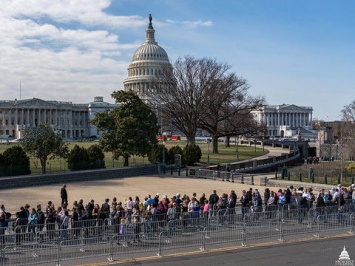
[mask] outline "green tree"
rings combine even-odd
[[[5,176],[6,168],[5,160],[3,155],[0,153],[0,176]]]
[[[105,162],[104,160],[105,156],[102,150],[99,145],[95,144],[91,146],[87,149],[87,151],[89,159],[90,168],[92,169],[105,168]]]
[[[24,130],[22,142],[22,145],[25,151],[34,157],[39,159],[41,166],[41,170],[42,174],[46,173],[46,168],[47,160],[53,159],[57,157],[61,157],[66,158],[68,151],[68,147],[61,136],[55,133],[52,129],[48,124],[40,124],[39,126],[32,128]]]
[[[124,166],[128,166],[128,160],[130,156],[145,156],[149,151],[152,145],[156,144],[159,127],[157,123],[157,118],[155,114],[137,95],[132,92],[117,91],[112,93],[112,96],[119,105],[118,107],[101,113],[97,113],[95,117],[91,122],[92,124],[96,125],[98,129],[105,132],[100,139],[100,145],[105,152],[109,151],[113,153],[113,158],[117,160],[120,156],[124,158]]]
[[[30,168],[30,162],[28,157],[25,152],[21,146],[16,145],[12,147],[5,150],[3,154],[3,164],[6,170],[5,173],[7,175],[18,175],[29,174],[31,173]]]
[[[183,150],[183,160],[186,164],[187,165],[193,165],[197,162],[199,162],[202,156],[202,152],[200,147],[197,145],[186,145]]]
[[[163,150],[164,148],[165,158],[166,163],[167,161],[168,151],[164,144],[155,144],[154,146],[153,144],[148,154],[148,158],[149,162],[153,163],[162,162],[163,162]]]
[[[182,164],[184,164],[184,159],[183,152],[182,148],[178,145],[171,147],[168,152],[167,161],[167,162],[172,163],[174,163],[174,158],[176,154],[180,154],[182,157]]]
[[[69,170],[73,171],[89,169],[90,168],[89,157],[88,151],[83,147],[79,147],[78,145],[75,145],[73,149],[69,153],[67,161],[68,161],[68,166]]]

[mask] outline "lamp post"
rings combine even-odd
[[[208,149],[207,163],[209,166],[210,162],[210,155],[209,146],[211,142],[211,139],[209,138],[207,139]]]
[[[164,166],[165,164],[165,141],[163,137],[163,157],[162,162]]]
[[[254,138],[254,151],[256,154],[256,135]]]
[[[238,148],[239,136],[236,141],[236,159],[239,160],[239,153]]]

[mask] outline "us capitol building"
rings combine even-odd
[[[117,105],[104,102],[103,97],[94,97],[94,101],[86,104],[78,104],[53,100],[45,100],[36,98],[10,101],[0,101],[0,136],[7,136],[11,135],[14,138],[21,138],[21,131],[37,126],[41,123],[49,124],[55,132],[60,132],[64,138],[85,138],[93,136],[99,137],[101,134],[94,125],[90,124],[96,113],[111,109],[117,106]],[[155,38],[155,31],[152,24],[152,18],[150,14],[148,27],[146,30],[146,39],[143,45],[136,50],[133,56],[132,61],[128,68],[128,77],[124,82],[124,89],[127,91],[131,90],[137,93],[142,100],[146,102],[146,92],[151,89],[151,82],[155,75],[159,74],[162,68],[167,66],[171,67],[168,56],[165,50],[156,43]]]
[[[11,135],[14,138],[21,138],[21,134],[23,130],[38,126],[41,123],[49,124],[55,132],[60,132],[64,138],[84,138],[95,136],[99,137],[101,134],[94,125],[90,124],[96,113],[111,109],[117,106],[117,105],[104,102],[103,97],[97,96],[94,101],[86,104],[77,104],[70,102],[65,102],[54,100],[45,100],[36,98],[4,101],[0,101],[0,136],[7,136]],[[166,51],[155,41],[155,31],[152,24],[152,18],[150,14],[148,27],[146,30],[146,39],[142,46],[137,49],[132,57],[132,61],[128,67],[128,76],[124,81],[124,91],[133,91],[145,102],[147,102],[147,92],[153,90],[152,83],[156,76],[160,74],[163,68],[172,68]],[[265,124],[268,130],[267,134],[271,136],[293,136],[299,127],[307,131],[311,129],[312,115],[312,108],[292,105],[280,105],[276,106],[265,106],[258,110],[253,111],[256,120]]]

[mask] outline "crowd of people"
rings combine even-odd
[[[143,221],[162,221],[161,225],[173,222],[179,217],[182,219],[187,218],[202,218],[207,219],[218,216],[231,216],[240,212],[244,215],[252,212],[273,211],[285,208],[292,209],[309,209],[313,207],[320,208],[331,205],[342,207],[348,199],[355,207],[355,185],[346,188],[339,185],[327,191],[323,189],[316,192],[309,188],[300,187],[296,189],[292,186],[274,192],[267,187],[263,193],[256,189],[243,190],[239,198],[233,189],[228,193],[218,193],[215,189],[208,197],[204,192],[201,196],[195,193],[188,195],[178,193],[171,197],[157,193],[153,196],[147,194],[142,201],[139,196],[129,197],[123,201],[119,201],[114,196],[111,201],[108,197],[100,204],[93,199],[86,203],[82,199],[76,200],[69,207],[66,185],[61,188],[61,206],[55,207],[52,201],[48,201],[44,209],[40,203],[35,208],[25,203],[11,220],[11,214],[7,213],[4,205],[0,205],[0,233],[1,243],[4,244],[5,238],[5,229],[10,228],[17,233],[36,233],[44,231],[48,232],[48,238],[54,238],[56,229],[64,233],[60,235],[64,240],[67,236],[66,229],[74,229],[74,236],[79,234],[84,221],[96,221],[92,225],[99,226],[110,224],[117,224],[117,232],[123,234],[125,224],[137,224]],[[15,240],[20,243],[20,238]]]

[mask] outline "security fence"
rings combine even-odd
[[[201,178],[217,180],[226,181],[244,184],[254,185],[255,184],[255,180],[257,177],[261,185],[266,185],[268,180],[267,176],[271,174],[269,173],[264,173],[266,174],[261,173],[255,174],[240,173],[232,171],[220,171],[208,169],[198,169],[197,173],[198,173],[197,177]]]
[[[347,232],[355,234],[355,218],[354,205],[349,202],[343,206],[327,206],[320,208],[297,208],[290,205],[276,205],[271,208],[252,208],[218,209],[207,212],[177,213],[173,216],[161,215],[140,216],[139,219],[127,219],[120,221],[116,219],[76,221],[70,223],[68,229],[56,224],[46,224],[42,226],[34,226],[22,225],[14,227],[10,225],[1,233],[0,265],[30,265],[37,264],[62,265],[69,260],[101,257],[102,259],[117,260],[129,255],[130,258],[151,255],[161,255],[194,250],[202,250],[222,246],[248,245],[254,243],[268,242],[277,240],[282,241],[303,235],[318,237],[324,234],[334,234]]]

